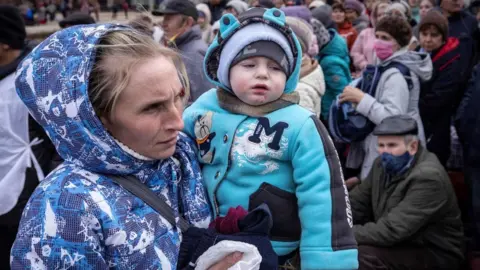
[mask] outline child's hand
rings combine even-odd
[[[351,102],[357,104],[362,100],[365,94],[364,93],[364,92],[357,88],[350,86],[346,86],[343,92],[340,96],[340,103],[349,102]]]

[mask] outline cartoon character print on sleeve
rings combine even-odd
[[[196,142],[198,146],[201,159],[204,163],[211,164],[215,156],[215,148],[211,146],[213,138],[215,138],[216,134],[215,132],[211,132],[212,124],[213,112],[209,111],[204,115],[199,115],[195,122],[194,131],[196,138]]]

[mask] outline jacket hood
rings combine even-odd
[[[227,8],[230,7],[234,9],[239,14],[243,13],[244,12],[249,8],[247,3],[246,3],[241,0],[230,0],[226,5]]]
[[[226,14],[219,20],[220,26],[219,32],[208,49],[204,59],[204,71],[208,80],[216,86],[226,90],[232,92],[230,88],[222,83],[219,77],[218,73],[223,74],[224,70],[220,69],[223,72],[218,72],[221,62],[220,60],[223,49],[226,45],[230,46],[228,42],[239,30],[243,29],[247,26],[262,24],[267,28],[273,27],[278,30],[275,33],[262,31],[252,31],[251,34],[241,39],[235,37],[236,42],[235,47],[242,48],[254,42],[263,40],[275,42],[285,50],[284,46],[288,46],[291,50],[293,59],[290,63],[292,67],[290,75],[287,79],[284,91],[287,94],[293,92],[297,85],[299,77],[302,59],[302,51],[301,46],[296,36],[286,23],[285,15],[281,10],[274,8],[270,9],[258,8],[252,8],[241,14],[237,19],[231,14]],[[285,41],[280,43],[279,36]],[[228,55],[233,54],[229,50]]]
[[[400,62],[409,68],[409,70],[417,75],[421,81],[427,81],[431,78],[432,74],[433,67],[431,59],[429,54],[427,53],[411,51],[407,51],[406,49],[401,49],[403,50],[398,51],[388,59],[381,64],[386,65],[392,61]]]
[[[95,113],[88,96],[89,86],[89,77],[94,63],[96,52],[95,46],[107,32],[122,30],[134,30],[125,26],[108,24],[102,25],[84,25],[71,27],[55,33],[41,43],[28,55],[17,69],[16,78],[16,89],[18,94],[28,108],[32,116],[45,130],[61,157],[65,160],[93,172],[108,174],[134,173],[155,161],[146,161],[130,150],[116,141],[107,131]]]
[[[211,24],[211,19],[212,17],[211,12],[209,8],[206,4],[202,3],[196,5],[196,9],[204,13],[206,17],[205,18],[206,23],[207,25]]]
[[[338,34],[334,29],[330,29],[328,30],[329,32],[331,37],[331,41],[321,49],[320,53],[324,55],[334,55],[339,57],[343,59],[347,58],[348,59],[349,58],[349,54],[348,47],[347,47],[345,39]]]

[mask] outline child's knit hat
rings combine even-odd
[[[264,56],[278,63],[287,76],[287,80],[284,92],[289,93],[295,90],[298,80],[301,66],[302,50],[299,41],[293,32],[285,22],[285,15],[281,10],[274,8],[270,9],[258,8],[252,8],[242,14],[237,18],[230,14],[223,15],[220,21],[220,31],[210,46],[206,54],[204,64],[204,70],[208,79],[217,86],[231,92],[229,76],[231,67],[237,63],[245,59],[256,56]]]

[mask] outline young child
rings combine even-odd
[[[295,255],[299,248],[302,269],[357,269],[357,248],[352,229],[353,224],[348,197],[336,152],[325,128],[313,114],[298,105],[298,94],[294,91],[298,81],[302,59],[300,42],[285,23],[285,15],[278,9],[253,8],[236,18],[229,13],[220,19],[220,31],[207,52],[204,63],[204,69],[208,78],[218,87],[207,92],[184,112],[185,130],[190,136],[195,137],[199,148],[199,157],[203,164],[203,174],[216,217],[226,215],[229,208],[240,206],[250,210],[265,202],[271,210],[273,220],[271,238],[274,249],[279,256],[279,265]]]

